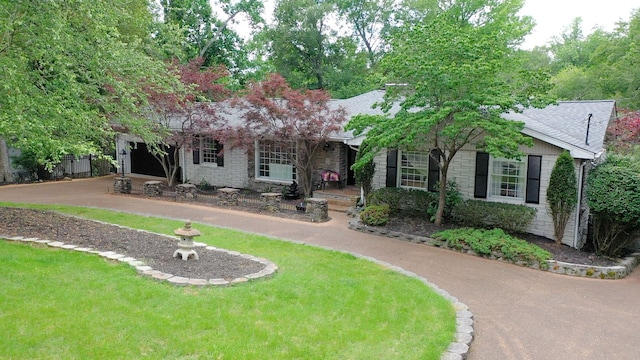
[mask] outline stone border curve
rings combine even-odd
[[[230,280],[220,279],[209,279],[189,278],[177,276],[156,270],[139,260],[129,256],[111,251],[102,251],[86,247],[82,247],[57,241],[53,241],[35,238],[31,238],[20,236],[9,237],[0,235],[0,239],[5,239],[11,241],[16,241],[26,243],[36,243],[46,245],[50,247],[77,251],[92,254],[96,254],[104,258],[121,262],[126,263],[133,267],[142,275],[158,281],[166,281],[171,284],[178,286],[184,286],[188,285],[201,287],[210,285],[219,286],[231,285],[265,277],[273,275],[278,269],[277,265],[267,259],[256,257],[252,255],[237,252],[214,247],[203,243],[193,242],[195,246],[211,251],[215,251],[224,252],[230,255],[239,257],[265,265],[263,270]],[[110,224],[111,225],[138,231],[145,231],[125,227],[120,225]],[[154,234],[178,240],[180,239],[162,234],[154,233]]]
[[[634,252],[627,257],[621,260],[619,265],[613,266],[600,266],[577,264],[552,260],[546,260],[546,268],[540,266],[538,262],[529,263],[522,261],[514,262],[503,259],[499,254],[494,254],[486,258],[511,263],[517,265],[563,275],[602,279],[621,279],[629,275],[639,264],[640,252]],[[390,231],[383,228],[378,228],[371,226],[364,225],[357,215],[349,221],[349,228],[356,231],[384,236],[410,242],[424,244],[431,246],[462,252],[472,255],[478,255],[469,248],[458,250],[446,246],[445,242],[428,237],[406,234],[399,232]]]

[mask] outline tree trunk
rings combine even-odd
[[[439,226],[442,225],[445,206],[446,198],[447,174],[446,168],[447,167],[443,166],[443,170],[441,172],[441,178],[439,184],[439,201],[434,223]]]

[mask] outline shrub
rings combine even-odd
[[[372,191],[373,185],[373,179],[375,172],[375,164],[373,160],[370,160],[362,166],[354,169],[354,174],[357,185],[358,184],[362,187],[365,199],[367,199],[369,195]],[[356,162],[363,156],[364,151],[359,151],[356,156]]]
[[[554,225],[554,233],[557,243],[560,244],[562,240],[568,220],[575,209],[577,202],[577,181],[574,166],[573,159],[568,151],[564,151],[557,160],[551,173],[549,185],[547,192],[547,202],[551,211]]]
[[[394,214],[402,213],[420,215],[429,214],[431,208],[437,208],[437,193],[420,190],[397,188],[381,188],[372,192],[368,200],[371,205],[388,205],[391,213]]]
[[[360,212],[360,218],[362,222],[366,225],[375,226],[381,226],[385,225],[388,221],[389,217],[390,209],[388,205],[370,205]]]
[[[412,216],[427,216],[429,219],[434,217],[438,208],[439,194],[436,192],[430,192],[425,190],[397,188],[383,188],[375,190],[371,193],[368,199],[369,204],[374,205],[388,205],[392,214],[400,214]],[[455,205],[461,202],[461,196],[454,181],[450,181],[447,185],[447,191],[445,201],[445,219],[449,219]]]
[[[500,228],[510,233],[525,232],[535,217],[537,210],[524,205],[495,202],[491,202],[479,200],[467,200],[460,203],[453,209],[452,218],[453,223],[475,228],[483,228],[487,229]]]
[[[608,160],[591,171],[588,181],[587,192],[587,201],[593,215],[594,225],[593,241],[598,255],[617,256],[632,242],[632,236],[640,227],[640,172],[629,163],[629,159],[611,156]]]
[[[540,264],[541,268],[546,268],[546,260],[552,259],[551,254],[538,246],[510,236],[500,229],[486,230],[482,229],[462,228],[442,231],[433,234],[432,237],[436,239],[446,241],[447,245],[453,248],[462,249],[465,245],[478,254],[485,256],[497,255],[514,262],[523,261],[529,263],[536,261]]]

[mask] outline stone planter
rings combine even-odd
[[[191,200],[195,200],[197,196],[197,189],[195,185],[191,184],[180,184],[176,186],[176,191],[177,197],[178,199]]]
[[[143,193],[145,196],[156,197],[162,196],[162,189],[163,183],[160,181],[148,181],[143,184]]]
[[[279,212],[281,208],[282,193],[261,193],[261,210],[272,213]]]
[[[130,194],[132,189],[132,181],[130,178],[122,177],[116,177],[114,181],[114,192],[117,193]]]
[[[238,195],[240,190],[239,189],[229,188],[222,188],[218,190],[218,191],[220,195],[219,198],[219,205],[233,206],[237,206],[238,204]]]
[[[328,203],[326,199],[318,198],[308,198],[306,201],[306,205],[305,216],[312,222],[323,222],[329,220],[328,213]]]

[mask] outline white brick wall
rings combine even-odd
[[[247,187],[249,182],[248,167],[248,157],[246,153],[243,149],[224,149],[224,167],[219,167],[215,164],[205,163],[193,164],[193,155],[192,151],[185,151],[185,170],[187,182],[197,184],[204,180],[210,184],[219,187],[226,187],[243,188]]]
[[[540,192],[540,204],[525,204],[524,200],[512,202],[532,207],[537,209],[537,215],[527,231],[530,233],[554,239],[553,222],[546,201],[546,193],[549,183],[551,171],[562,149],[534,139],[534,147],[521,149],[529,155],[542,155],[542,164]],[[448,180],[455,180],[464,199],[474,199],[474,193],[476,149],[467,147],[457,153],[449,168]],[[375,157],[376,171],[373,184],[375,189],[385,187],[386,181],[386,150]],[[575,210],[566,227],[563,243],[573,247],[575,226]],[[487,201],[505,201],[501,199],[487,199]],[[576,162],[576,174],[578,174],[578,162]]]

